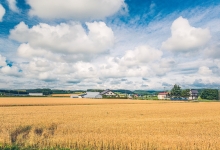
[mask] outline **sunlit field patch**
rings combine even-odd
[[[81,99],[59,98],[0,98],[0,148],[10,145],[14,145],[25,148],[26,147],[40,149],[56,148],[79,149],[168,149],[219,149],[220,145],[220,103],[216,102],[208,103],[194,102],[150,101],[124,100],[111,100]]]

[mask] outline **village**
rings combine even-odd
[[[89,91],[77,91],[68,93],[66,92],[58,93],[52,92],[54,93],[46,92],[28,92],[28,90],[25,92],[20,91],[4,90],[0,90],[0,97],[61,97],[80,98],[99,99],[122,99],[151,100],[197,100],[201,94],[199,90],[193,89],[187,90],[189,91],[187,95],[180,95],[175,96],[171,94],[171,91],[140,91],[142,90],[132,92],[128,90],[120,90],[122,91],[114,90],[107,89],[105,90],[100,91],[102,92],[87,90]]]
[[[81,94],[74,94],[70,95],[70,98],[85,98],[100,99],[104,98],[111,99],[115,98],[117,99],[121,98],[128,99],[145,99],[146,97],[146,95],[132,94],[118,94],[109,89],[108,89],[101,92],[88,92]],[[199,94],[198,90],[195,90],[191,89],[188,97],[172,97],[169,92],[160,92],[156,95],[151,95],[147,97],[152,97],[152,99],[155,99],[155,97],[159,100],[197,100],[199,95]]]
[[[37,89],[15,90],[0,90],[0,97],[62,97],[77,98],[98,99],[123,99],[144,100],[178,100],[182,101],[193,100],[219,100],[220,98],[220,91],[217,89],[181,89],[181,87],[180,86],[175,84],[172,89],[168,90],[159,91],[155,90],[134,90],[134,91],[122,89],[117,90],[115,89],[98,89],[76,90],[66,90],[44,89]]]

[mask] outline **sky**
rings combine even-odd
[[[165,1],[159,0],[66,0],[0,0],[0,89],[19,89],[44,88],[74,90],[85,89],[117,89],[140,90],[170,90],[174,84],[180,85],[183,89],[220,88],[220,0],[167,0]]]

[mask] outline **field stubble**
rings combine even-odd
[[[24,147],[30,146],[37,149],[60,147],[74,149],[218,149],[220,145],[220,103],[215,102],[211,103],[197,103],[181,102],[159,101],[106,100],[73,99],[65,98],[2,98],[0,101],[0,142],[3,145],[11,145],[15,144]]]

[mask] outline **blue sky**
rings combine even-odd
[[[192,1],[188,0],[169,0],[165,1],[157,0],[83,0],[79,1],[75,0],[50,0],[46,1],[40,0],[2,0],[0,3],[0,89],[48,88],[57,89],[84,89],[95,88],[104,89],[108,88],[113,89],[131,89],[155,90],[170,89],[174,84],[178,84],[183,88],[216,88],[220,87],[220,41],[220,0],[196,0]]]

